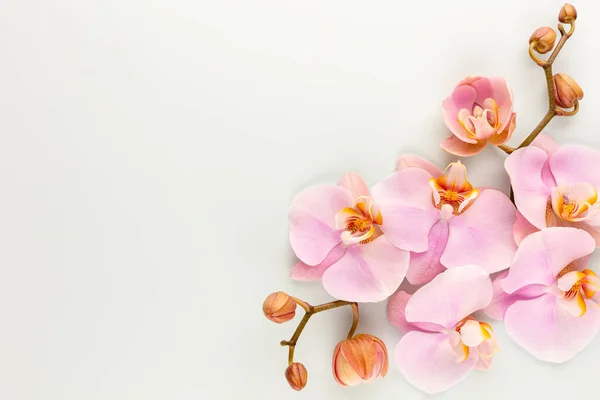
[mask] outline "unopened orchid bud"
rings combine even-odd
[[[335,380],[342,386],[355,386],[365,382],[371,382],[386,375],[388,370],[388,355],[386,346],[380,339],[374,336],[365,334],[360,334],[352,338],[341,342],[335,347],[333,358],[333,372]]]
[[[558,18],[561,23],[567,23],[569,24],[576,20],[577,16],[577,12],[575,7],[572,5],[568,3],[566,3],[561,9],[559,13],[559,17]]]
[[[534,50],[541,54],[545,54],[552,50],[554,46],[555,42],[557,36],[555,31],[550,27],[545,26],[537,29],[531,36],[528,42],[533,45]]]
[[[263,311],[265,316],[270,320],[277,323],[281,323],[286,322],[294,318],[297,304],[292,297],[283,292],[279,291],[271,294],[267,297],[263,304]]]
[[[303,364],[298,362],[294,362],[288,366],[285,372],[285,376],[288,383],[293,390],[299,391],[303,389],[306,385],[308,376],[306,368]]]
[[[559,73],[554,75],[553,79],[554,81],[555,98],[557,106],[564,108],[570,108],[574,106],[576,102],[582,99],[584,95],[583,91],[579,84],[568,75],[563,73]]]

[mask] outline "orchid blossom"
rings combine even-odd
[[[300,261],[292,268],[291,277],[298,280],[313,280],[322,278],[323,285],[329,294],[341,300],[365,302],[376,302],[384,300],[394,292],[403,280],[409,263],[409,253],[392,245],[381,230],[387,221],[373,201],[363,180],[357,174],[348,174],[342,178],[337,186],[325,185],[308,188],[296,196],[289,211],[289,232],[291,245]]]
[[[515,236],[518,241],[533,231],[554,226],[569,226],[586,230],[596,241],[596,246],[600,246],[600,199],[598,195],[600,188],[600,151],[579,145],[558,146],[551,138],[541,134],[530,146],[515,151],[506,159],[505,166],[513,187],[516,205],[521,215],[526,221],[519,220],[515,228]]]
[[[516,114],[512,112],[513,102],[512,92],[503,78],[493,78],[474,76],[469,76],[458,84],[451,95],[444,100],[442,106],[445,123],[452,133],[450,137],[441,143],[441,147],[450,153],[461,156],[469,156],[480,152],[487,144],[498,145],[504,144],[511,136],[516,126]]]
[[[515,218],[515,208],[506,195],[494,189],[476,189],[468,180],[465,166],[459,161],[450,164],[444,172],[427,161],[414,156],[404,156],[398,162],[398,170],[373,187],[373,197],[387,222],[381,228],[389,241],[399,248],[411,251],[410,266],[407,273],[407,280],[412,284],[418,285],[426,283],[445,269],[467,264],[478,264],[490,273],[508,268],[516,249],[512,231]]]
[[[568,361],[589,344],[600,328],[600,300],[596,294],[600,289],[600,280],[594,272],[586,268],[588,257],[595,249],[595,240],[584,230],[566,227],[551,227],[532,234],[523,240],[508,271],[498,276],[494,282],[494,301],[484,310],[491,318],[504,319],[507,332],[518,344],[534,356],[542,360],[557,363]]]
[[[390,298],[388,305],[388,320],[405,333],[396,347],[394,355],[396,362],[407,381],[422,391],[433,394],[446,390],[464,379],[473,369],[486,370],[490,368],[493,356],[498,349],[491,326],[484,322],[477,321],[471,314],[487,306],[492,299],[492,283],[487,272],[483,268],[473,265],[467,265],[450,269],[440,274],[412,295],[399,291]]]

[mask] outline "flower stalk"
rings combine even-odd
[[[579,101],[574,99],[572,111],[567,111],[559,108],[557,104],[556,93],[553,71],[553,64],[567,41],[573,34],[575,30],[575,17],[566,22],[563,18],[558,25],[558,29],[561,35],[561,38],[549,57],[546,61],[539,59],[535,53],[536,45],[535,41],[530,41],[529,54],[533,61],[543,69],[547,85],[548,99],[548,110],[542,119],[529,135],[524,139],[518,147],[514,148],[504,145],[497,146],[506,153],[509,154],[516,150],[530,145],[555,116],[574,116],[579,110]],[[568,32],[565,30],[564,23],[570,24],[570,28]]]
[[[280,342],[280,346],[288,346],[288,364],[291,365],[293,363],[295,348],[300,337],[303,331],[311,317],[316,314],[325,311],[345,306],[351,306],[353,313],[353,321],[348,334],[348,339],[350,339],[354,334],[358,325],[359,317],[358,304],[355,302],[351,302],[339,300],[315,306],[313,306],[297,298],[293,298],[297,303],[301,307],[305,310],[305,314],[297,327],[290,340],[284,340]]]

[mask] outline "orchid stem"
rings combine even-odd
[[[311,317],[315,314],[332,309],[350,305],[353,311],[353,321],[347,338],[351,338],[357,327],[359,321],[358,304],[354,302],[349,302],[340,300],[315,306],[313,306],[297,298],[293,298],[299,306],[300,305],[305,311],[305,314],[296,329],[294,333],[289,341],[284,340],[280,342],[280,346],[288,346],[289,350],[288,355],[288,364],[292,364],[296,345],[300,336]]]
[[[355,332],[358,325],[359,319],[359,313],[358,304],[356,303],[352,303],[351,306],[353,313],[353,321],[347,337],[348,340],[352,338]]]
[[[516,149],[506,145],[501,144],[503,145],[498,145],[498,149],[499,148],[505,152],[505,153],[510,154]]]
[[[534,129],[523,141],[517,148],[518,150],[531,144],[554,117],[558,115],[574,115],[578,110],[577,106],[572,112],[566,112],[557,108],[553,76],[552,66],[558,55],[567,41],[573,33],[575,29],[575,25],[572,21],[569,32],[566,32],[562,23],[557,26],[561,34],[561,38],[547,61],[543,61],[536,57],[531,46],[529,52],[532,59],[543,68],[545,75],[547,85],[548,97],[548,112]],[[510,154],[507,150],[501,147],[501,149]]]

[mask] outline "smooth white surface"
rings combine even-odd
[[[271,291],[284,290],[315,303],[330,300],[319,283],[299,285],[286,279],[294,259],[287,241],[287,209],[294,195],[309,184],[335,182],[345,172],[356,171],[371,185],[393,170],[397,155],[409,151],[444,165],[452,159],[437,146],[446,133],[439,104],[461,78],[470,74],[505,76],[514,89],[518,128],[510,144],[516,145],[542,118],[547,103],[542,70],[527,57],[527,37],[540,25],[554,25],[562,1],[538,0],[485,1],[231,0],[3,0],[0,5],[0,267],[0,400],[298,399],[423,399],[427,396],[407,385],[393,364],[387,378],[369,386],[338,388],[329,372],[333,348],[349,328],[350,310],[339,310],[314,317],[301,338],[296,355],[309,369],[309,384],[302,393],[291,392],[283,376],[288,352],[277,343],[290,337],[296,324],[274,325],[262,317],[261,302]],[[439,399],[554,399],[596,396],[600,338],[575,360],[560,366],[536,361],[508,339],[500,323],[494,323],[501,348],[490,373],[475,373]],[[570,73],[586,90],[580,114],[573,118],[553,121],[547,131],[561,142],[575,141],[599,148],[600,76],[597,72],[600,2],[580,0],[577,30],[555,64],[555,70]],[[490,149],[466,162],[473,182],[509,190],[500,150]],[[360,330],[380,336],[392,351],[401,335],[385,321],[385,303],[362,306]]]

